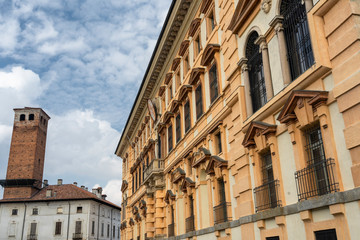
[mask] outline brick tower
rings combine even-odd
[[[51,118],[40,108],[32,108],[26,107],[24,108],[14,109],[15,114],[12,138],[11,143],[6,179],[1,182],[4,187],[4,199],[17,198],[30,198],[37,190],[41,188],[43,176],[44,161],[48,120]]]

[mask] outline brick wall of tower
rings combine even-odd
[[[15,109],[15,117],[8,164],[6,179],[36,179],[38,182],[36,187],[41,187],[41,184],[43,176],[46,140],[47,126],[48,116],[40,109],[24,108],[26,109]],[[4,190],[4,199],[9,198],[27,198],[32,196],[36,192],[36,188],[26,187],[6,187]],[[25,120],[20,122],[20,115],[25,114]],[[34,120],[29,120],[29,115],[34,113]]]

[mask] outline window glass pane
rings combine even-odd
[[[60,235],[61,234],[61,230],[62,222],[56,222],[55,231],[55,235]]]
[[[179,142],[181,138],[181,120],[180,115],[179,113],[176,117],[176,142]]]
[[[210,88],[210,94],[211,104],[218,96],[218,82],[217,71],[217,67],[215,63],[211,68],[209,72]]]
[[[189,100],[185,103],[184,107],[185,121],[185,132],[186,132],[190,129],[191,125],[190,109],[190,105]]]
[[[336,231],[335,229],[327,229],[329,230],[316,231],[315,234],[316,240],[337,240]]]
[[[75,233],[81,233],[81,223],[83,222],[79,221],[76,221],[75,229]]]
[[[196,99],[196,111],[197,119],[198,119],[202,116],[203,112],[202,91],[201,83],[196,89],[195,91]]]
[[[172,150],[173,146],[173,134],[172,125],[170,125],[168,129],[168,151],[170,152]]]

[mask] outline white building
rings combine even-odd
[[[101,195],[102,188],[93,189],[92,193],[83,188],[78,187],[74,184],[62,184],[61,179],[57,185],[48,185],[43,188],[31,198],[21,199],[8,199],[0,200],[0,240],[16,240],[46,240],[50,239],[61,240],[69,239],[76,240],[85,239],[114,240],[120,239],[120,207],[106,200],[105,195]]]

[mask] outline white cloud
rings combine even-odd
[[[103,193],[107,195],[107,200],[108,200],[120,206],[122,194],[120,190],[122,182],[121,180],[110,180],[103,189]]]
[[[19,33],[19,29],[20,29],[18,21],[14,19],[8,19],[8,20],[4,22],[0,21],[0,30],[1,34],[0,49],[6,53],[10,52],[14,49],[17,44],[17,38]]]

